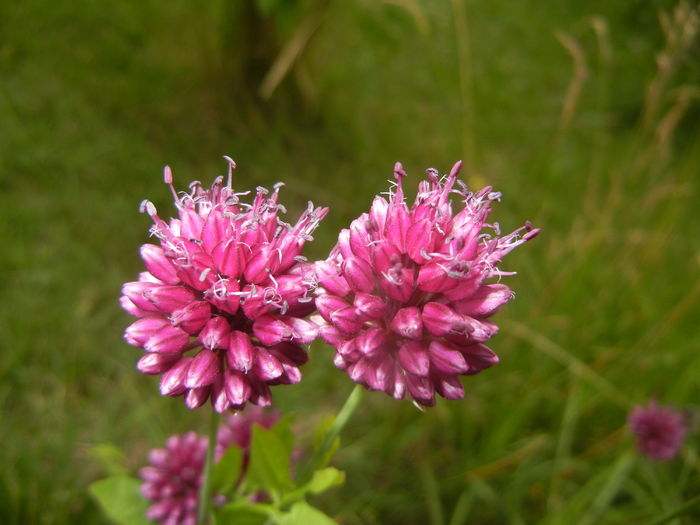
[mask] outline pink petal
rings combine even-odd
[[[220,373],[220,368],[218,356],[212,351],[207,348],[202,348],[193,359],[188,369],[184,384],[186,388],[191,389],[199,388],[211,385]]]
[[[176,270],[169,259],[165,255],[163,249],[159,246],[148,244],[143,244],[140,249],[140,254],[149,272],[164,283],[175,285],[179,283],[179,279],[177,276]]]
[[[429,372],[430,364],[429,356],[423,343],[412,341],[408,341],[401,346],[398,353],[398,360],[402,367],[408,372],[417,376],[427,376]]]
[[[400,336],[409,339],[421,340],[423,333],[423,329],[421,317],[421,312],[418,307],[413,306],[400,309],[395,315],[390,325],[391,330]]]

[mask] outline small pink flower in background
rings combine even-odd
[[[507,285],[484,280],[511,274],[497,269],[500,259],[517,246],[531,239],[539,232],[528,224],[501,238],[498,225],[486,223],[492,202],[501,196],[488,187],[471,194],[457,177],[461,162],[455,165],[448,176],[440,178],[435,170],[428,170],[427,179],[420,182],[415,202],[410,209],[404,201],[402,181],[406,174],[399,162],[395,167],[396,184],[387,198],[376,197],[369,211],[352,222],[349,229],[342,230],[337,244],[326,261],[316,263],[318,285],[316,304],[321,318],[314,318],[321,326],[320,332],[324,340],[336,348],[335,364],[357,382],[372,390],[380,390],[398,399],[408,396],[421,405],[430,406],[435,403],[435,392],[449,399],[463,398],[464,392],[458,376],[475,374],[499,361],[498,357],[484,344],[499,328],[486,319],[513,296]],[[464,208],[454,215],[450,199],[452,193],[462,198]]]
[[[243,411],[237,412],[228,416],[222,423],[218,430],[217,443],[215,454],[217,462],[229,448],[234,445],[244,451],[244,463],[247,464],[253,425],[257,424],[269,430],[280,419],[280,414],[275,410],[267,410],[257,406],[249,406]]]
[[[190,184],[191,192],[178,194],[174,191],[170,169],[165,168],[165,182],[171,187],[179,217],[166,222],[161,219],[152,203],[145,200],[141,207],[154,220],[150,232],[160,243],[143,245],[140,252],[147,269],[136,281],[123,285],[121,303],[126,312],[140,318],[125,331],[126,341],[147,351],[136,367],[146,374],[161,375],[160,390],[163,395],[184,397],[185,404],[191,408],[199,407],[209,399],[217,412],[243,407],[248,401],[265,407],[271,403],[269,385],[297,383],[302,377],[298,367],[307,361],[307,354],[301,345],[312,341],[317,336],[317,326],[302,318],[314,310],[312,293],[315,283],[312,268],[301,254],[303,246],[328,210],[309,205],[294,226],[282,221],[279,215],[287,210],[278,202],[279,184],[270,192],[260,186],[250,204],[240,201],[248,192],[235,192],[231,185],[233,161],[229,158],[228,184],[220,176],[207,191],[197,181]]]
[[[164,448],[151,450],[149,454],[150,465],[141,469],[140,474],[143,481],[141,491],[144,497],[153,503],[147,511],[147,518],[165,525],[194,525],[196,521],[199,492],[202,482],[208,442],[207,438],[198,435],[194,432],[169,437]],[[244,451],[239,481],[244,477],[249,459],[249,454],[252,426],[257,424],[269,429],[279,420],[279,412],[255,406],[249,406],[244,410],[231,415],[219,427],[215,452],[215,462],[219,461],[229,448],[238,447]],[[251,501],[266,501],[269,496],[261,491],[251,495]],[[217,495],[214,500],[219,504],[226,503],[226,498],[222,495]]]
[[[152,502],[147,512],[146,518],[165,525],[195,525],[197,516],[198,494],[202,480],[207,448],[207,438],[199,436],[192,431],[185,434],[171,436],[167,441],[165,448],[151,450],[149,457],[150,465],[141,469],[140,474],[143,481],[141,491],[144,497]]]
[[[668,405],[659,405],[656,400],[651,400],[647,406],[636,405],[629,414],[628,422],[636,441],[638,451],[653,461],[662,461],[669,460],[676,456],[679,451],[687,431],[686,419],[683,413]]]

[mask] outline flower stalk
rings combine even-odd
[[[220,417],[217,412],[212,411],[211,416],[208,440],[208,445],[206,458],[203,475],[203,479],[200,492],[198,510],[197,525],[206,525],[210,509],[212,496],[211,491],[211,474],[213,466],[214,453],[217,443],[217,436]]]
[[[311,476],[320,466],[322,459],[332,447],[334,442],[358,406],[363,396],[363,389],[361,385],[355,385],[355,386],[339,411],[332,424],[318,448],[317,448],[301,473],[300,480],[304,480]]]

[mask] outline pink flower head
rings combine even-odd
[[[405,203],[402,182],[406,174],[398,162],[394,171],[396,182],[387,199],[377,196],[369,212],[363,214],[342,231],[328,259],[315,264],[319,286],[316,299],[322,338],[337,349],[335,364],[357,382],[372,390],[380,390],[398,399],[408,396],[421,405],[430,406],[435,403],[435,392],[449,399],[463,398],[464,392],[458,376],[475,374],[497,362],[498,358],[484,343],[496,333],[498,327],[487,319],[503,304],[512,298],[512,291],[505,285],[484,280],[513,273],[500,271],[497,266],[503,256],[539,233],[528,224],[500,238],[498,225],[486,223],[492,202],[501,196],[488,187],[471,194],[457,176],[462,163],[456,163],[449,174],[441,179],[435,170],[428,170],[426,180],[420,182],[415,202],[410,209]],[[454,215],[449,196],[454,193],[463,200],[464,208]],[[483,232],[486,227],[494,233]]]
[[[234,162],[229,158],[228,184],[219,176],[207,191],[197,181],[190,184],[191,192],[178,194],[173,189],[171,170],[165,167],[165,181],[171,188],[179,216],[167,223],[160,218],[152,202],[144,201],[142,208],[154,221],[150,231],[160,244],[143,244],[140,252],[147,269],[136,281],[123,285],[121,303],[126,312],[140,318],[125,331],[126,341],[147,351],[136,367],[146,374],[161,375],[160,390],[163,395],[182,396],[189,409],[199,407],[209,399],[217,412],[243,407],[247,401],[263,406],[271,404],[269,385],[297,383],[302,377],[298,367],[306,362],[307,354],[301,345],[312,341],[317,336],[317,326],[302,318],[314,310],[312,293],[315,285],[312,269],[301,254],[302,247],[328,210],[309,205],[294,226],[280,220],[279,214],[286,211],[278,202],[279,184],[271,192],[259,186],[251,204],[240,201],[249,192],[237,193],[230,186]]]
[[[633,408],[628,417],[628,423],[634,435],[638,451],[652,460],[659,461],[671,460],[678,452],[687,431],[686,423],[684,415],[671,406],[659,405],[656,400],[651,400],[646,407],[638,405]]]
[[[261,407],[255,406],[248,406],[245,410],[229,415],[219,428],[217,438],[217,442],[215,456],[218,461],[231,446],[236,446],[244,451],[244,468],[247,463],[247,459],[249,452],[253,424],[257,424],[267,429],[271,428],[279,419],[280,415],[276,410],[267,410]]]
[[[150,465],[141,469],[140,475],[143,482],[141,489],[143,496],[152,503],[147,512],[146,518],[165,525],[195,525],[197,516],[198,494],[202,480],[207,448],[207,438],[199,436],[192,431],[185,434],[171,436],[167,441],[165,449],[152,449],[149,454]]]

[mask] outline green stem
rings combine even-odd
[[[212,499],[211,490],[211,473],[213,465],[213,457],[217,439],[217,432],[220,418],[216,412],[212,410],[212,415],[210,423],[208,445],[202,485],[200,490],[197,523],[199,525],[205,525],[207,522]]]
[[[332,446],[339,434],[347,423],[359,404],[363,394],[364,388],[358,384],[354,388],[339,411],[333,423],[326,434],[321,444],[314,452],[311,458],[301,473],[299,479],[303,481],[309,477],[319,468],[321,460]]]

